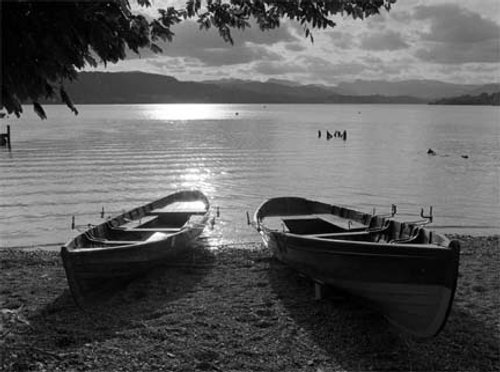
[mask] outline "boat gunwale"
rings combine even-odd
[[[291,197],[278,197],[267,199],[259,205],[254,214],[253,219],[255,227],[260,231],[265,230],[268,232],[273,232],[296,238],[324,241],[335,242],[345,242],[351,244],[362,246],[367,245],[379,247],[385,247],[412,248],[439,249],[449,250],[450,245],[453,241],[446,236],[426,228],[415,223],[400,222],[392,218],[385,217],[381,220],[384,225],[388,220],[400,225],[406,225],[409,227],[419,226],[423,231],[432,232],[433,236],[437,236],[441,240],[440,244],[432,243],[416,243],[386,242],[363,241],[318,237],[312,236],[316,234],[298,234],[271,228],[262,222],[267,217],[280,217],[293,216],[294,214],[287,215],[283,214],[264,215],[262,212],[264,206],[273,202],[280,200],[292,199],[299,200],[316,205],[320,205],[324,207],[339,207],[349,212],[358,213],[365,218],[381,217],[372,215],[349,208],[323,202],[311,200],[303,197],[289,196]],[[370,232],[368,228],[358,232]],[[314,217],[315,212],[309,214]],[[307,215],[304,212],[299,215]]]
[[[72,245],[78,238],[83,237],[90,231],[94,231],[104,226],[111,226],[110,223],[124,218],[133,212],[138,211],[147,207],[160,204],[162,207],[168,204],[168,200],[171,199],[175,201],[177,196],[188,193],[198,196],[198,200],[203,202],[206,208],[204,213],[202,214],[193,213],[194,216],[201,217],[204,221],[203,226],[206,222],[210,213],[210,202],[206,195],[202,192],[196,189],[187,189],[185,190],[180,190],[153,201],[133,208],[129,210],[90,228],[69,239],[63,246],[66,250],[66,255],[77,254],[86,254],[109,251],[122,250],[129,248],[142,248],[143,246],[150,245],[157,243],[163,243],[167,240],[188,232],[189,232],[195,228],[197,223],[190,226],[189,219],[184,225],[180,227],[178,231],[167,234],[164,238],[153,241],[140,241],[136,244],[128,244],[99,247],[87,247],[83,248],[73,247]],[[127,231],[126,229],[122,231]]]

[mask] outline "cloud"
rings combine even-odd
[[[162,42],[158,43],[163,50],[163,54],[155,55],[149,50],[141,50],[140,55],[130,54],[128,59],[166,56],[192,58],[198,59],[201,63],[207,66],[217,66],[241,64],[259,60],[279,60],[283,58],[277,53],[272,51],[271,47],[278,43],[288,43],[292,44],[297,42],[297,37],[293,35],[292,29],[284,25],[280,29],[262,32],[257,26],[243,30],[232,30],[234,44],[227,43],[223,40],[215,29],[200,30],[196,22],[186,21],[171,28],[175,34],[172,42]]]
[[[263,80],[268,77],[273,77],[307,83],[323,83],[330,84],[358,79],[436,79],[453,82],[487,82],[498,78],[498,71],[500,36],[499,0],[438,0],[431,2],[419,0],[399,0],[389,13],[363,20],[353,20],[347,17],[334,18],[338,25],[335,29],[314,29],[314,44],[305,37],[303,27],[297,22],[284,21],[279,29],[263,32],[255,25],[247,30],[233,30],[234,45],[225,43],[219,35],[216,29],[200,30],[196,22],[188,20],[173,27],[175,34],[173,42],[161,44],[165,53],[156,55],[147,50],[141,51],[141,56],[132,55],[119,65],[108,64],[108,70],[129,69],[155,72],[174,76],[182,80],[193,80],[216,79],[222,76],[237,78]]]
[[[341,49],[351,49],[355,47],[356,46],[354,36],[350,33],[338,31],[334,31],[334,32],[329,33],[329,35],[335,46]]]
[[[441,43],[438,45],[434,45],[424,48],[419,49],[415,52],[415,56],[423,60],[428,62],[448,64],[458,64],[479,62],[480,63],[498,63],[500,56],[499,45],[497,41],[490,41],[492,40],[478,43],[472,43],[466,46],[462,45]]]
[[[277,29],[271,30],[260,30],[257,25],[252,25],[252,27],[244,30],[236,30],[232,32],[232,34],[235,44],[244,41],[264,45],[273,45],[282,42],[295,42],[300,40],[295,34],[293,25],[289,23],[285,22]]]
[[[360,45],[363,49],[375,51],[390,51],[409,48],[409,46],[403,39],[401,35],[392,30],[388,30],[380,33],[365,33],[361,36]]]
[[[255,61],[278,61],[284,59],[281,55],[268,49],[268,48],[257,45],[249,45],[252,43],[246,43],[243,45],[238,47],[205,49],[191,52],[189,56],[196,58],[206,66],[217,66],[232,65],[248,63]]]
[[[471,63],[475,62],[490,63],[498,62],[500,56],[499,52],[500,38],[500,25],[469,10],[462,8],[455,4],[444,4],[440,5],[416,7],[414,13],[415,19],[430,22],[429,30],[418,33],[423,46],[416,51],[415,56],[425,61],[437,63],[452,64]]]
[[[347,78],[358,75],[367,69],[366,65],[358,60],[348,60],[340,62],[333,62],[321,57],[308,55],[310,56],[302,56],[297,60],[308,74],[310,80],[313,80],[321,82],[336,82],[340,76],[342,78]]]
[[[405,10],[401,11],[391,11],[390,16],[391,19],[393,19],[398,22],[402,23],[407,24],[412,21],[412,16],[410,12],[408,11],[403,11]]]
[[[389,74],[399,76],[406,73],[408,69],[408,59],[398,60],[393,63],[389,64],[383,59],[371,55],[367,55],[363,57],[354,58],[344,61],[331,61],[322,57],[311,55],[301,55],[291,61],[275,62],[256,62],[248,72],[249,75],[255,74],[279,77],[298,81],[302,80],[312,82],[334,84],[342,80],[351,80],[360,78],[360,76],[373,79],[380,78],[381,74]]]
[[[293,52],[300,52],[305,50],[306,48],[302,43],[298,42],[294,42],[290,43],[286,43],[284,46],[286,50]]]
[[[293,62],[284,63],[272,62],[265,61],[263,62],[259,62],[254,65],[252,69],[253,72],[257,72],[264,75],[269,75],[273,76],[280,75],[286,75],[292,73],[301,73],[305,71],[305,67]]]
[[[362,63],[353,61],[337,63],[333,63],[323,58],[314,56],[301,56],[294,60],[282,63],[274,62],[261,62],[255,63],[252,67],[247,69],[247,75],[264,75],[296,81],[316,83],[324,83],[331,84],[336,83],[341,79],[357,76],[368,68]]]
[[[430,41],[454,43],[469,43],[495,39],[499,40],[500,34],[500,26],[496,23],[488,19],[482,17],[478,14],[462,8],[455,4],[444,4],[433,6],[420,6],[415,8],[415,18],[418,20],[430,20],[431,24],[430,32],[426,33],[422,33],[422,39]]]

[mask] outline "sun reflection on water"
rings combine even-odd
[[[181,174],[179,174],[179,179],[180,183],[183,188],[198,188],[202,189],[211,188],[212,172],[208,167],[191,167],[183,170]]]
[[[156,105],[151,105],[146,112],[148,119],[159,120],[185,121],[196,120],[221,119],[225,111],[223,105],[209,104],[158,104]]]

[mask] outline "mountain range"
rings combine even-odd
[[[319,85],[302,85],[292,81],[272,79],[263,82],[250,80],[224,79],[198,82],[190,81],[180,81],[173,77],[140,72],[80,72],[78,80],[65,83],[66,90],[74,102],[82,104],[119,103],[419,103],[424,104],[440,99],[458,96],[500,92],[500,84],[477,85],[471,84],[454,84],[431,80],[411,80],[395,82],[358,80],[353,82],[344,82],[335,86]]]

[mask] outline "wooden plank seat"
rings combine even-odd
[[[376,241],[380,241],[383,237],[389,230],[392,224],[389,219],[383,226],[376,228],[370,229],[367,227],[362,229],[360,228],[352,229],[345,232],[335,233],[310,234],[305,236],[314,237],[331,239],[348,240],[357,240]]]
[[[282,216],[287,220],[304,220],[317,218],[322,220],[327,223],[334,225],[345,230],[352,231],[360,231],[368,229],[368,225],[349,219],[335,215],[331,214],[317,214],[313,213],[315,214],[298,215]]]
[[[364,231],[358,231],[356,232],[331,233],[312,234],[304,235],[306,237],[320,238],[327,239],[350,240],[363,240],[370,241],[371,236],[370,232]]]
[[[205,204],[199,201],[192,201],[188,202],[177,202],[173,203],[161,208],[157,208],[152,210],[148,212],[148,215],[153,215],[176,214],[204,214],[207,212]]]
[[[180,232],[182,228],[163,228],[159,227],[155,228],[142,228],[138,227],[140,228],[133,228],[127,229],[124,231],[131,232],[153,232],[166,233],[170,234]]]
[[[203,215],[207,212],[205,211],[190,211],[186,210],[182,211],[169,211],[157,210],[153,210],[149,212],[148,211],[148,216],[158,216],[179,215]]]
[[[360,222],[331,214],[316,214],[316,216],[326,222],[330,223],[348,231],[353,232],[358,231],[362,231],[366,230],[369,226]]]
[[[140,226],[151,222],[158,218],[158,216],[154,215],[148,216],[150,215],[148,215],[141,218],[132,220],[127,220],[127,222],[121,225],[116,226],[112,225],[114,224],[108,223],[108,227],[113,230],[128,230],[128,229],[140,227]]]
[[[135,245],[148,242],[149,243],[162,240],[167,238],[170,235],[161,231],[154,230],[152,234],[146,239],[142,240],[113,240],[97,237],[92,234],[88,232],[85,235],[88,240],[94,243],[107,246]],[[180,230],[179,228],[175,230]]]
[[[97,237],[92,234],[88,232],[85,235],[86,239],[87,239],[93,243],[105,245],[117,246],[120,245],[132,245],[141,243],[144,241],[136,240],[111,240],[99,237]]]
[[[314,213],[301,215],[292,215],[282,216],[280,223],[282,225],[283,231],[301,235],[308,235],[327,234],[361,232],[367,230],[368,226],[360,222],[330,214]],[[272,226],[268,223],[271,222],[267,216],[266,218],[266,225],[272,228],[276,228],[276,221],[273,221]],[[273,218],[276,219],[277,215]]]

